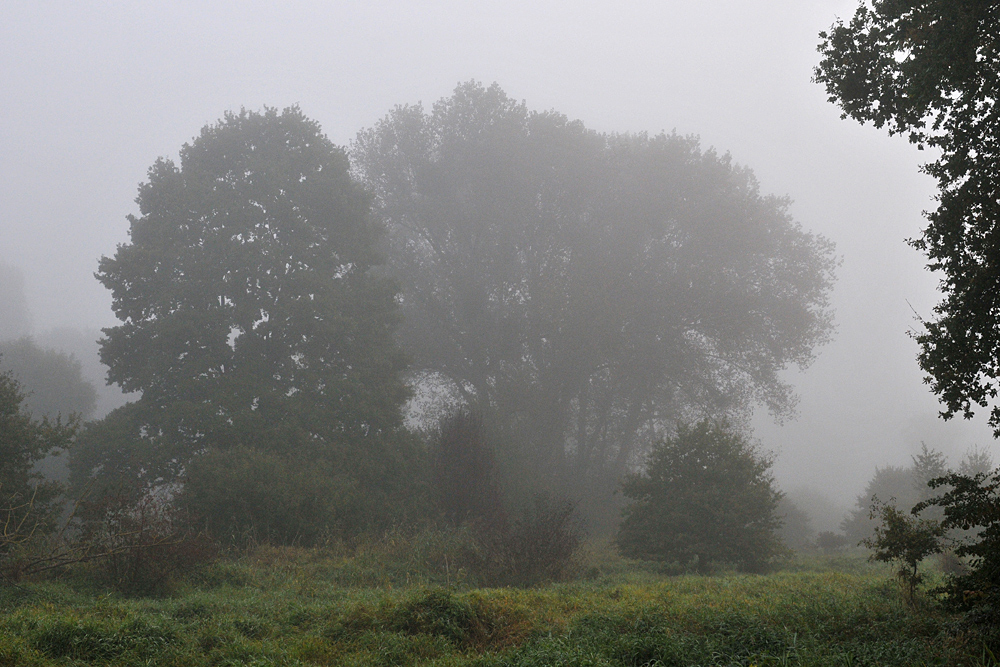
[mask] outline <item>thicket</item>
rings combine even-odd
[[[950,473],[947,456],[921,442],[921,452],[911,457],[911,464],[905,467],[889,466],[878,468],[862,494],[858,496],[855,507],[841,523],[841,528],[851,545],[856,545],[870,537],[879,525],[880,513],[871,511],[872,500],[877,498],[884,503],[890,503],[903,512],[910,512],[914,507],[935,495],[929,483]],[[969,476],[989,472],[993,467],[993,461],[987,449],[971,448],[958,464],[957,473]],[[929,512],[924,517],[940,520],[943,516],[940,510],[928,505]]]

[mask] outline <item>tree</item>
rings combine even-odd
[[[454,525],[469,523],[477,524],[484,530],[499,530],[506,522],[504,500],[497,473],[495,456],[483,425],[482,417],[467,410],[459,410],[442,420],[433,443],[433,463],[432,482],[441,511],[446,521]]]
[[[40,346],[31,338],[26,337],[0,343],[0,367],[11,371],[25,392],[22,409],[32,414],[37,419],[47,416],[54,419],[61,414],[64,418],[74,413],[84,420],[92,417],[97,401],[97,392],[91,383],[83,378],[81,362],[73,355]]]
[[[34,466],[47,455],[67,447],[76,433],[78,421],[72,418],[64,422],[59,419],[37,421],[21,409],[24,397],[19,384],[10,371],[0,373],[0,575],[6,570],[5,561],[15,547],[27,540],[37,531],[43,532],[53,519],[57,507],[55,502],[59,489],[57,484],[45,481]]]
[[[944,516],[941,526],[945,530],[960,534],[955,552],[956,556],[968,558],[970,567],[964,572],[949,576],[941,590],[945,606],[964,612],[966,622],[980,630],[994,650],[1000,647],[1000,469],[989,473],[978,473],[974,475],[951,473],[931,481],[930,487],[944,489],[942,494],[918,504],[914,509],[914,514],[930,507],[939,508]]]
[[[807,512],[794,503],[787,495],[783,495],[779,502],[776,512],[781,521],[779,532],[782,541],[787,547],[799,551],[807,549],[813,545],[813,539],[815,532],[811,525],[811,519]]]
[[[922,168],[939,182],[938,208],[927,214],[928,224],[921,236],[910,243],[927,254],[930,269],[941,272],[944,300],[934,308],[936,319],[924,323],[916,338],[920,346],[919,363],[944,406],[942,417],[973,416],[975,406],[986,408],[997,394],[1000,371],[1000,322],[997,297],[1000,266],[1000,112],[1000,3],[995,0],[927,0],[923,2],[875,1],[862,3],[848,25],[838,21],[829,31],[820,34],[823,59],[815,71],[815,80],[825,85],[831,102],[840,105],[845,117],[887,128],[890,134],[907,134],[911,142],[938,150],[939,157]],[[1000,406],[993,406],[989,421],[1000,437]]]
[[[770,456],[761,453],[743,436],[725,424],[704,420],[693,426],[678,425],[676,435],[663,441],[652,450],[644,472],[629,475],[623,485],[623,494],[633,502],[626,507],[616,541],[623,555],[633,558],[678,562],[683,565],[694,563],[701,569],[718,562],[732,563],[751,571],[761,570],[772,559],[785,553],[777,532],[781,524],[776,511],[783,494],[776,490],[770,468],[773,462]]]
[[[531,112],[494,85],[488,88],[470,81],[425,112],[421,105],[398,107],[374,127],[360,133],[351,150],[355,168],[375,197],[375,207],[389,228],[390,269],[403,286],[403,339],[417,374],[448,379],[455,393],[481,410],[506,447],[498,461],[523,499],[535,488],[556,488],[574,497],[585,497],[583,509],[593,515],[596,504],[607,507],[623,473],[640,463],[651,444],[680,416],[737,414],[759,401],[786,415],[794,401],[778,373],[789,364],[808,364],[813,347],[826,339],[831,319],[826,303],[835,263],[830,242],[805,232],[787,215],[787,200],[761,195],[751,172],[712,151],[701,151],[695,139],[671,135],[601,135],[554,112]]]
[[[156,160],[138,193],[139,216],[130,216],[130,242],[119,246],[114,256],[101,258],[97,277],[112,293],[113,309],[122,324],[104,330],[100,353],[110,381],[142,396],[89,431],[75,460],[77,480],[98,470],[153,481],[176,479],[197,454],[243,447],[307,460],[323,460],[344,475],[388,475],[390,436],[401,425],[400,406],[409,393],[400,376],[406,362],[393,337],[399,320],[396,283],[375,271],[382,259],[376,248],[383,228],[370,214],[370,198],[349,176],[347,159],[297,107],[228,114],[180,149],[180,166],[167,159]]]
[[[923,581],[923,577],[919,572],[918,566],[926,557],[943,551],[946,528],[939,522],[933,519],[922,519],[900,510],[891,502],[887,504],[874,497],[870,508],[871,518],[877,522],[873,535],[863,540],[862,544],[872,550],[869,560],[896,563],[898,567],[897,576],[905,588],[908,602],[914,606],[917,586]]]

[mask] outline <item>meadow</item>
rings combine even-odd
[[[908,605],[890,570],[866,563],[863,555],[799,557],[767,576],[721,572],[708,576],[675,573],[653,564],[625,561],[606,549],[590,547],[569,581],[526,589],[481,588],[448,559],[446,544],[437,538],[389,536],[367,545],[321,549],[258,547],[217,561],[176,581],[157,597],[131,597],[97,586],[85,568],[56,578],[0,587],[0,667],[92,665],[222,666],[229,665],[318,665],[563,666],[752,665],[852,666],[991,665],[997,662],[979,644],[956,631],[956,621],[923,599],[915,606]]]

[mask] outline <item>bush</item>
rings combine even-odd
[[[694,563],[702,571],[717,562],[733,563],[745,571],[758,571],[766,567],[769,561],[787,553],[775,531],[782,525],[775,513],[782,494],[775,489],[770,469],[773,459],[760,453],[746,438],[730,429],[727,424],[705,420],[691,427],[679,423],[676,436],[664,441],[651,452],[644,472],[629,476],[623,486],[623,494],[634,502],[625,509],[616,542],[624,556],[633,558],[664,561],[676,561],[685,566]]]
[[[569,573],[582,543],[583,533],[574,516],[575,505],[569,501],[558,501],[545,494],[537,494],[518,519],[507,525],[480,534],[477,540],[479,561],[472,567],[483,585],[525,587],[562,579]]]
[[[182,506],[198,517],[211,535],[225,544],[241,546],[259,542],[289,545],[312,546],[326,538],[364,523],[360,501],[361,491],[356,484],[336,475],[321,462],[293,459],[254,449],[240,447],[227,451],[212,450],[195,459],[189,467],[179,499]]]
[[[98,582],[129,595],[155,595],[168,592],[178,577],[212,561],[217,550],[205,534],[195,531],[187,514],[170,500],[165,490],[146,492],[120,487],[98,501],[90,503],[86,513],[87,519],[79,540],[86,550],[91,574]]]
[[[892,504],[885,504],[879,501],[876,496],[870,509],[873,519],[878,519],[874,535],[862,541],[863,545],[873,550],[870,560],[896,563],[898,567],[897,574],[906,591],[907,598],[911,605],[915,604],[915,591],[923,578],[918,569],[919,564],[928,556],[942,551],[943,547],[942,541],[946,531],[937,521],[917,518],[904,513]]]

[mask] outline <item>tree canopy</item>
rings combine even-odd
[[[427,111],[419,105],[397,107],[375,126],[360,133],[351,151],[356,170],[375,197],[375,207],[389,229],[390,269],[403,286],[404,346],[415,361],[414,370],[450,380],[454,390],[495,418],[511,443],[505,457],[518,460],[516,478],[550,486],[566,479],[579,488],[614,490],[622,473],[641,462],[648,446],[682,414],[737,414],[759,401],[785,415],[795,401],[778,373],[790,364],[807,365],[814,347],[827,339],[831,318],[827,300],[835,263],[828,240],[805,232],[788,216],[786,199],[762,195],[750,170],[733,164],[729,157],[700,149],[696,139],[674,135],[599,134],[554,112],[532,112],[499,89],[469,82]]]
[[[751,570],[759,569],[784,551],[776,531],[782,524],[776,514],[782,494],[775,489],[770,470],[772,459],[758,451],[747,439],[724,424],[705,420],[693,426],[678,425],[676,436],[666,439],[652,450],[644,472],[628,476],[623,487],[623,494],[633,502],[625,509],[617,540],[621,552],[628,557],[678,562],[684,566],[695,562],[701,569],[712,563],[732,563]]]
[[[820,36],[823,59],[815,71],[815,79],[826,86],[830,101],[839,105],[846,116],[908,136],[911,142],[934,149],[940,156],[923,167],[939,183],[938,208],[927,214],[928,226],[912,244],[927,254],[930,268],[942,274],[943,301],[935,307],[935,319],[926,321],[916,337],[921,347],[919,363],[944,406],[942,417],[973,416],[975,406],[986,408],[997,395],[1000,372],[1000,136],[1000,3],[995,0],[928,0],[920,2],[883,0],[861,3],[850,23],[839,22]],[[1000,436],[1000,406],[993,406],[989,422]]]
[[[376,248],[383,228],[370,214],[370,198],[349,176],[347,155],[324,136],[318,125],[295,108],[228,114],[181,148],[179,165],[168,159],[157,159],[138,191],[139,216],[130,216],[130,242],[119,246],[114,256],[102,258],[96,276],[111,291],[114,312],[122,324],[104,330],[100,353],[111,381],[142,398],[116,411],[88,433],[76,464],[78,477],[96,469],[142,471],[150,478],[171,479],[199,451],[240,447],[330,460],[349,466],[366,459],[365,450],[401,424],[400,407],[409,394],[399,375],[406,362],[393,337],[399,320],[396,283],[372,271],[382,260]]]

